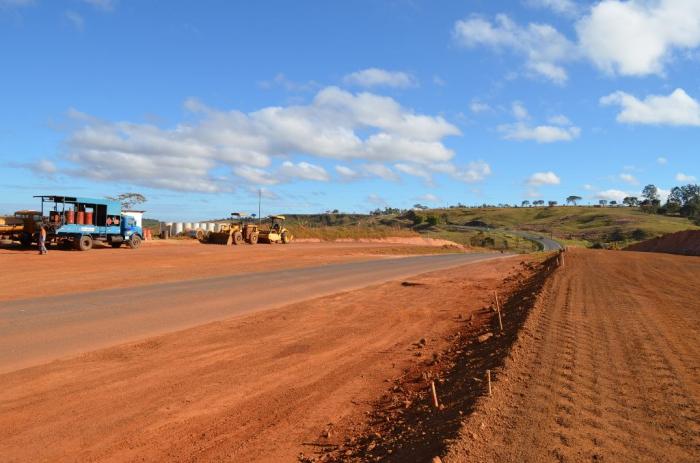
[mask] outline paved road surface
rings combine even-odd
[[[295,269],[226,276],[57,296],[10,301],[0,304],[0,373],[103,347],[202,324],[254,311],[283,305],[315,297],[358,288],[390,280],[466,264],[471,262],[501,257],[490,253],[419,256],[346,263]]]
[[[455,231],[466,230],[489,231],[500,231],[518,236],[537,243],[541,246],[543,251],[549,251],[562,249],[562,246],[557,241],[535,233],[517,230],[503,229],[498,229],[486,227],[470,226],[451,225],[446,228],[457,230]]]

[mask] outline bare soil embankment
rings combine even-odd
[[[547,284],[504,367],[495,371],[494,396],[481,399],[474,412],[463,425],[460,437],[450,448],[444,461],[453,463],[472,462],[523,462],[546,461],[573,462],[607,461],[664,462],[697,462],[700,455],[700,298],[700,260],[689,257],[583,250],[574,250],[565,254],[565,267],[558,269]]]
[[[660,237],[638,243],[628,246],[625,250],[630,251],[653,252],[676,254],[695,256],[700,256],[700,230],[690,230],[664,235]]]
[[[517,256],[421,275],[403,284],[399,281],[326,297],[93,352],[77,357],[0,375],[0,453],[3,461],[295,461],[300,454],[316,455],[323,449],[342,443],[341,436],[361,432],[376,400],[398,379],[423,366],[449,347],[456,332],[469,328],[477,330],[493,316],[480,310],[490,304],[492,290],[501,286],[506,275],[531,271],[519,264],[524,257]],[[422,344],[418,357],[416,343]]]

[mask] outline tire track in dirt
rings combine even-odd
[[[449,462],[486,461],[512,462],[547,461],[569,462],[590,461],[656,461],[693,462],[700,458],[700,388],[698,382],[700,342],[697,326],[700,303],[695,296],[700,288],[700,259],[623,253],[576,250],[566,254],[566,267],[559,269],[545,287],[496,383],[493,396],[483,398],[472,415],[464,423],[459,441],[452,445],[445,460]]]

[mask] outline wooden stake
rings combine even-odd
[[[436,389],[434,381],[431,381],[431,385],[433,401],[435,408],[439,408],[439,404],[437,396]]]
[[[491,380],[491,374],[490,370],[487,370],[487,377],[488,393],[490,397],[492,395]]]
[[[498,316],[500,331],[503,332],[503,327],[501,314],[500,305],[497,292],[495,290],[494,293],[496,305]]]

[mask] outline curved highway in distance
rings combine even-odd
[[[0,306],[0,373],[5,372],[112,345],[187,328],[252,312],[415,275],[459,266],[483,260],[504,258],[500,253],[465,253],[406,257],[326,265],[322,266],[213,277],[116,289],[111,289],[49,297],[7,301]]]
[[[516,235],[526,239],[537,243],[542,247],[542,251],[550,251],[563,249],[562,247],[557,241],[535,233],[517,230],[501,229],[486,227],[472,226],[450,225],[444,228],[452,229],[457,231],[461,230],[492,231],[497,231]]]

